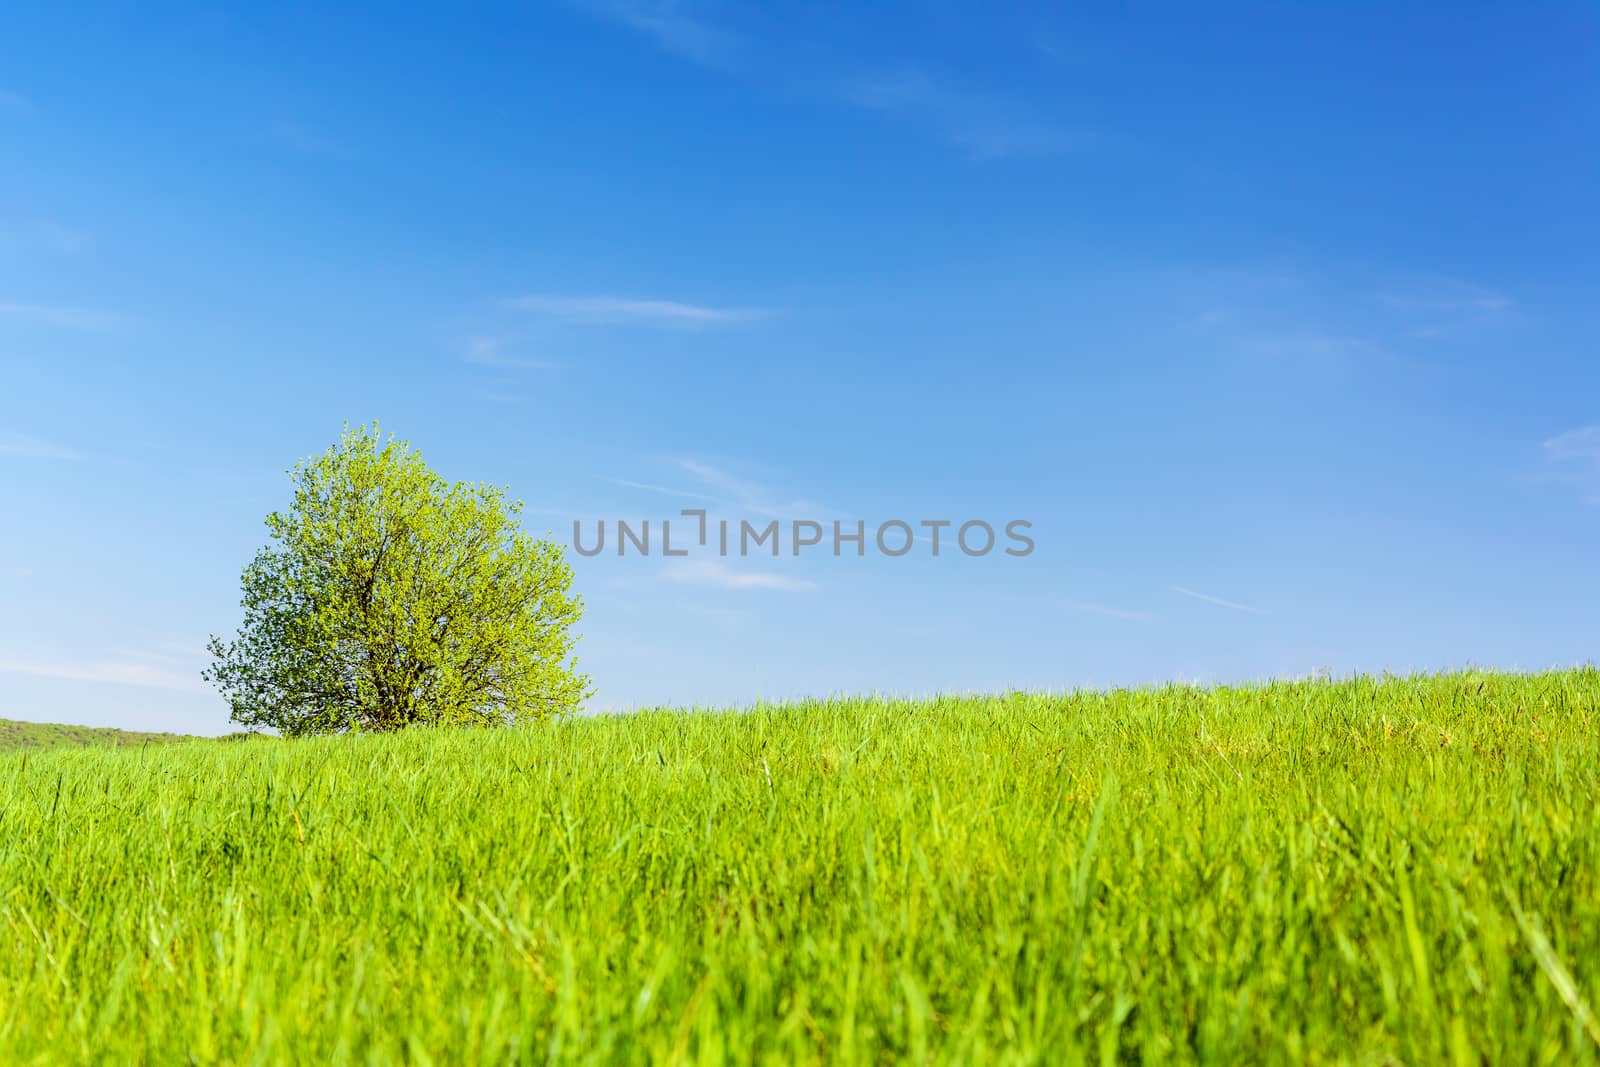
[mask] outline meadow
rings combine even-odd
[[[503,730],[410,730],[399,734],[21,751],[0,755],[0,1058],[3,1063],[1037,1063],[1112,1062],[1597,1063],[1600,1054],[1600,671],[1476,674],[1074,694],[820,701],[734,712],[654,712]]]
[[[183,740],[183,735],[129,731],[112,728],[79,726],[0,719],[0,752],[27,749],[100,745],[116,747],[127,747]]]

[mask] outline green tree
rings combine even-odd
[[[227,696],[235,722],[292,735],[359,730],[385,731],[421,723],[494,725],[542,719],[574,709],[589,693],[589,678],[578,673],[572,653],[582,602],[571,590],[574,575],[560,543],[528,537],[519,524],[520,502],[508,501],[503,489],[477,484],[447,483],[405,442],[381,439],[377,426],[345,430],[335,447],[295,466],[293,504],[266,519],[272,540],[242,572],[244,623],[233,641],[211,638],[212,665],[203,675]]]

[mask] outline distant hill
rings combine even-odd
[[[17,721],[0,719],[0,752],[27,749],[100,746],[111,747],[126,747],[152,743],[165,743],[190,739],[184,735],[127,731],[118,729]]]

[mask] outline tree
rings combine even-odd
[[[386,731],[421,723],[494,725],[542,719],[574,709],[589,693],[589,679],[577,673],[572,652],[582,601],[571,592],[573,574],[560,543],[530,538],[519,526],[520,502],[508,502],[503,488],[444,482],[406,442],[381,441],[376,424],[344,432],[335,447],[293,468],[294,494],[290,508],[267,517],[272,542],[243,570],[244,623],[233,641],[211,638],[212,665],[203,675],[226,695],[235,721],[292,735],[360,730]]]

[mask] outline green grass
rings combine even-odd
[[[103,746],[120,747],[138,746],[148,743],[163,743],[185,739],[181,735],[129,731],[112,728],[101,728],[0,719],[0,751],[62,747]]]
[[[645,714],[521,729],[15,753],[0,756],[0,1063],[801,1062],[1111,1062],[1597,1063],[1600,1052],[1600,671],[1478,675],[1076,695],[809,703],[736,714]]]

